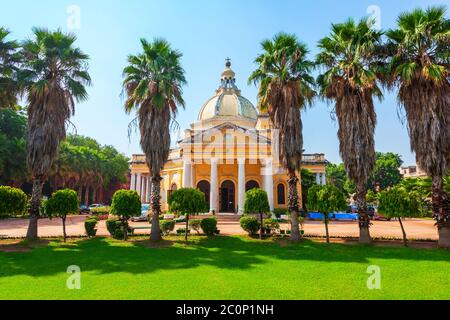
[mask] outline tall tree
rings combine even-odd
[[[289,195],[288,199],[292,222],[292,230],[291,239],[295,241],[300,240],[299,221],[299,199],[297,188],[299,179],[297,173],[301,167],[303,148],[303,142],[301,110],[312,103],[316,95],[314,88],[315,82],[311,74],[314,64],[307,59],[308,50],[305,44],[301,43],[296,36],[291,34],[279,33],[272,39],[265,40],[261,43],[262,53],[254,60],[258,67],[249,78],[249,83],[259,84],[258,105],[261,112],[268,112],[274,130],[279,130],[279,140],[273,143],[279,143],[280,148],[280,163],[287,169],[289,177],[288,183]]]
[[[33,181],[33,188],[30,212],[30,220],[27,234],[27,238],[32,240],[38,238],[38,225],[39,211],[43,185],[58,154],[60,143],[66,136],[66,126],[70,118],[74,115],[76,102],[80,102],[87,99],[86,85],[90,85],[91,80],[87,70],[88,56],[75,46],[76,36],[72,34],[66,34],[59,30],[53,31],[37,28],[33,28],[34,38],[24,42],[22,52],[24,58],[23,65],[23,70],[20,71],[19,78],[24,87],[24,92],[28,102],[27,162]]]
[[[161,213],[161,200],[160,191],[161,177],[160,173],[168,159],[170,148],[170,125],[177,112],[179,106],[184,107],[185,103],[182,97],[182,86],[186,84],[185,73],[181,65],[182,54],[178,51],[173,49],[167,41],[162,39],[156,39],[152,42],[141,39],[143,53],[128,56],[128,65],[123,72],[124,78],[123,85],[126,95],[125,110],[128,114],[137,109],[139,126],[141,137],[140,144],[146,156],[146,161],[152,176],[151,208],[153,215],[152,220],[151,241],[157,241],[161,239],[159,224],[159,217]]]
[[[21,60],[21,54],[18,52],[19,46],[18,42],[13,40],[6,40],[10,33],[7,29],[0,27],[0,109],[8,107],[15,107],[17,100],[18,89],[17,75],[18,65]]]
[[[419,8],[411,12],[402,13],[397,20],[397,28],[387,32],[388,42],[386,46],[390,64],[388,70],[387,83],[392,87],[399,88],[398,99],[405,110],[412,151],[415,152],[418,164],[432,179],[432,195],[433,211],[439,231],[439,245],[443,247],[450,247],[450,214],[448,194],[443,190],[443,179],[449,170],[450,138],[450,20],[445,17],[446,13],[445,7],[431,7],[425,10]]]
[[[26,172],[26,134],[27,118],[22,110],[17,111],[10,108],[6,108],[4,109],[0,109],[0,184],[14,185],[14,186],[19,187],[21,183],[25,182],[27,177]]]
[[[389,152],[385,153],[377,152],[376,155],[376,163],[373,175],[369,180],[369,187],[374,191],[384,190],[388,188],[396,185],[401,182],[402,176],[399,169],[403,163],[400,155],[393,153]]]
[[[382,33],[374,30],[372,21],[363,18],[358,23],[350,19],[343,23],[333,24],[331,34],[319,41],[320,52],[317,57],[317,64],[325,71],[317,78],[321,95],[335,103],[334,109],[339,125],[338,136],[340,143],[340,152],[348,176],[355,184],[357,189],[355,199],[359,208],[360,243],[371,243],[369,227],[371,223],[367,213],[366,202],[367,182],[375,167],[375,153],[374,132],[376,124],[376,117],[373,100],[375,96],[382,100],[382,93],[377,84],[377,71],[379,67],[378,49],[381,45]]]

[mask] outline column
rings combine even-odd
[[[218,208],[219,201],[218,200],[219,191],[218,180],[218,159],[216,158],[211,158],[211,175],[210,180],[211,178],[210,203],[210,207],[211,205],[210,212],[216,211],[214,212],[219,213],[220,208]]]
[[[191,188],[192,186],[191,179],[192,181],[192,164],[190,160],[186,160],[184,161],[183,180],[183,188]]]
[[[273,164],[271,159],[267,159],[266,161],[265,159],[265,165],[263,170],[264,174],[264,189],[267,193],[271,212],[275,211],[274,210],[274,203],[273,182]]]
[[[244,214],[245,194],[245,188],[246,180],[245,165],[246,161],[245,158],[242,158],[238,159],[238,214]]]
[[[327,184],[326,179],[326,173],[322,173],[322,185],[325,186]]]
[[[145,203],[146,203],[147,197],[147,178],[148,177],[144,176],[142,178],[142,202]]]
[[[136,190],[136,176],[135,174],[131,174],[130,183],[130,190]]]
[[[147,190],[146,199],[146,203],[150,203],[152,187],[151,182],[151,178],[149,175],[147,178]]]
[[[141,174],[137,174],[136,190],[140,197],[141,197],[142,193],[141,194],[142,180],[142,176]]]
[[[316,173],[316,184],[318,185],[322,184],[321,183],[320,173]]]

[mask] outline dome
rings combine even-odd
[[[215,117],[228,116],[235,116],[247,118],[252,120],[256,120],[258,115],[255,107],[249,100],[242,96],[240,91],[235,84],[235,74],[233,70],[231,70],[231,64],[228,59],[226,66],[226,68],[223,72],[221,78],[221,87],[216,91],[216,95],[208,100],[201,109],[199,116],[199,120],[207,120]]]

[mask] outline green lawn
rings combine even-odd
[[[198,237],[187,246],[181,241],[174,241],[171,245],[155,248],[147,247],[147,241],[128,243],[107,239],[79,240],[66,245],[58,241],[36,248],[29,252],[0,252],[0,299],[226,299],[450,299],[450,252],[443,250],[412,249],[392,247],[377,247],[335,244],[329,245],[307,241],[299,244],[282,244],[269,241],[261,242],[240,237],[219,237],[211,239]],[[376,265],[381,268],[382,280],[382,290],[368,290],[366,283],[369,276],[366,272],[369,265]],[[66,289],[67,271],[69,265],[81,266],[81,290],[70,290]]]

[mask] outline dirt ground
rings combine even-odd
[[[437,230],[432,220],[411,219],[407,219],[404,223],[408,238],[412,239],[429,240],[438,240]],[[28,225],[28,219],[8,219],[6,220],[0,220],[0,238],[16,238],[25,237]],[[371,231],[372,237],[383,238],[402,238],[402,233],[398,221],[374,221]],[[338,222],[334,221],[329,224],[330,236],[335,237],[359,237],[358,223],[350,221],[346,222]],[[62,226],[61,219],[41,219],[39,222],[39,236],[44,237],[53,237],[62,236]],[[240,227],[238,217],[219,217],[218,228],[223,235],[240,235],[245,233]],[[79,236],[85,234],[84,223],[86,216],[72,216],[67,218],[67,230],[68,236]],[[304,228],[306,235],[315,236],[324,236],[325,232],[323,223],[319,221],[306,221]],[[105,236],[109,235],[104,221],[99,222],[97,235],[101,236]],[[131,222],[130,226],[146,227],[150,225],[146,222]],[[149,234],[151,230],[136,230],[136,234]],[[289,225],[282,225],[282,229],[289,229]],[[183,223],[177,225],[177,228],[184,227]]]

